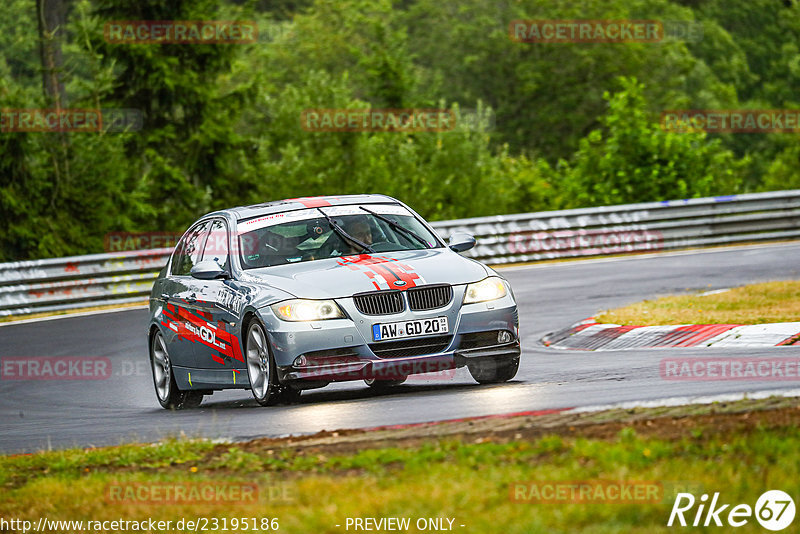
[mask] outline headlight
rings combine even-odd
[[[478,282],[470,284],[467,286],[463,302],[465,304],[475,303],[489,301],[499,299],[503,297],[507,294],[507,290],[503,280],[498,277],[492,276]]]
[[[313,300],[295,299],[285,301],[272,305],[271,308],[278,318],[287,321],[312,321],[343,318],[346,317],[339,306],[332,300]]]

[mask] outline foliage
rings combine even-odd
[[[293,196],[374,192],[396,196],[429,218],[440,219],[761,190],[800,186],[797,139],[787,135],[714,135],[662,132],[657,124],[661,110],[687,108],[798,108],[800,6],[775,0],[585,0],[581,2],[448,0],[182,0],[170,1],[77,0],[70,2],[61,76],[71,108],[135,109],[142,115],[141,130],[124,133],[0,133],[0,261],[102,251],[103,236],[110,231],[180,231],[205,211]],[[509,40],[508,24],[512,19],[673,19],[703,26],[702,38],[685,41],[674,36],[657,43],[525,44]],[[7,17],[0,18],[0,108],[36,108],[44,105],[35,7],[30,0],[7,0]],[[383,132],[310,132],[299,127],[302,111],[313,108],[405,108],[448,108],[478,120],[452,131],[407,133]],[[256,20],[261,38],[251,45],[111,44],[103,38],[104,24],[113,20]]]
[[[611,96],[607,93],[608,109],[601,121],[606,130],[595,130],[582,140],[571,165],[567,164],[563,175],[564,204],[570,207],[604,205],[620,202],[630,203],[661,199],[678,199],[736,192],[737,172],[743,163],[736,161],[731,151],[722,147],[720,140],[709,140],[705,132],[678,133],[662,130],[646,110],[642,84],[633,79],[621,78],[622,91]]]

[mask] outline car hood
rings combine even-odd
[[[423,285],[447,283],[455,285],[478,281],[489,275],[490,271],[480,263],[461,256],[447,249],[429,249],[355,255],[256,269],[247,270],[243,281],[262,283],[279,288],[300,298],[338,298],[364,292],[395,289],[406,290]]]

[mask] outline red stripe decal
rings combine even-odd
[[[411,272],[407,272],[401,268],[401,264],[393,263],[387,263],[386,268],[390,270],[393,274],[406,283],[403,289],[407,289],[411,288],[416,287],[416,280],[419,279],[419,275],[415,273]]]
[[[326,200],[321,197],[301,197],[299,198],[285,199],[288,201],[294,201],[302,204],[307,208],[313,208],[331,206],[332,204]]]
[[[177,329],[178,336],[194,343],[200,343],[211,348],[219,354],[211,354],[212,360],[226,366],[226,361],[220,355],[243,362],[245,362],[237,340],[234,341],[232,334],[226,330],[222,321],[215,325],[179,306],[177,309],[180,320],[172,317],[166,311],[162,312],[172,320]],[[198,334],[203,327],[213,333],[207,336],[212,340],[205,339]],[[200,311],[197,313],[211,316],[209,312]],[[191,325],[195,329],[190,329],[186,325]]]
[[[416,287],[421,278],[409,265],[398,262],[392,258],[383,256],[377,257],[366,254],[362,254],[355,256],[347,256],[338,260],[338,264],[354,270],[359,270],[372,281],[377,290],[405,290]],[[380,276],[388,286],[382,289],[376,281],[376,275]],[[394,284],[398,281],[405,282],[399,286]]]

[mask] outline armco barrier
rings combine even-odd
[[[434,227],[445,240],[454,233],[464,231],[476,236],[479,244],[465,255],[493,264],[560,258],[592,256],[749,242],[800,238],[800,190],[785,191],[521,214],[433,222]],[[17,315],[144,300],[149,293],[152,281],[169,256],[170,248],[0,264],[0,316]]]
[[[0,264],[0,316],[21,315],[42,312],[49,312],[93,306],[141,301],[147,298],[154,279],[169,257],[173,249],[153,249],[147,250],[16,262]]]
[[[640,251],[652,251],[736,243],[800,238],[800,190],[785,191],[601,207],[455,220],[432,223],[445,239],[459,230],[474,234],[479,244],[465,255],[493,264],[533,261],[558,258],[617,254]]]

